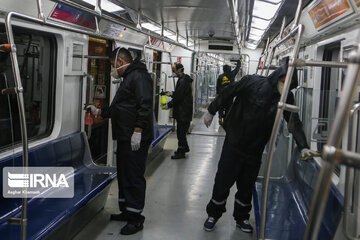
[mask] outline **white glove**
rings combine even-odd
[[[214,115],[213,115],[208,112],[207,112],[204,117],[204,123],[207,128],[211,125]]]
[[[87,108],[85,109],[90,109],[92,114],[92,115],[97,116],[99,114],[100,110],[101,109],[96,108],[94,105],[89,105],[85,107]]]
[[[139,132],[134,132],[131,138],[131,147],[132,151],[138,151],[140,149],[141,137],[142,134]]]
[[[319,153],[310,149],[306,148],[303,148],[301,151],[301,156],[303,159],[313,157],[311,156],[315,156],[319,155]]]
[[[172,97],[173,93],[174,92],[168,91],[167,91],[165,95],[169,97]]]
[[[168,104],[169,103],[165,103],[163,106],[163,110],[168,110],[169,109]]]

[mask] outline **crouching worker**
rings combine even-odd
[[[235,98],[233,105],[224,124],[226,135],[214,183],[212,197],[207,206],[207,211],[208,217],[204,224],[205,231],[212,231],[215,225],[218,220],[226,210],[225,207],[230,188],[236,183],[237,187],[237,192],[235,196],[234,210],[233,215],[237,226],[244,232],[250,233],[254,230],[249,221],[249,213],[251,209],[252,191],[260,168],[262,155],[265,147],[270,138],[278,107],[278,105],[283,87],[288,66],[289,65],[285,64],[277,69],[268,77],[253,75],[244,76],[241,80],[230,85],[223,90],[208,107],[208,112],[204,118],[204,122],[207,127],[211,124],[214,115],[227,103]],[[284,117],[288,124],[289,130],[293,135],[296,142],[299,148],[303,149],[302,154],[314,153],[309,148],[302,128],[302,124],[297,113],[291,113],[285,110]],[[293,88],[297,87],[297,77],[295,71],[290,87]],[[287,104],[294,104],[294,95],[290,92],[287,98]]]

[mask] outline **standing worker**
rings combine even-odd
[[[165,105],[164,109],[173,108],[173,116],[177,123],[177,129],[178,147],[171,159],[178,159],[185,158],[185,153],[190,151],[186,136],[189,129],[193,114],[193,98],[192,83],[193,81],[190,76],[184,73],[184,69],[183,65],[179,63],[175,63],[172,67],[173,71],[179,79],[178,80],[175,89],[174,93],[168,93],[167,95],[172,97],[171,101]]]
[[[153,139],[153,113],[152,80],[147,70],[145,65],[138,60],[133,61],[130,52],[124,48],[116,48],[111,55],[111,62],[114,67],[111,74],[115,78],[123,77],[123,80],[110,106],[99,109],[92,105],[87,107],[90,108],[93,115],[100,115],[104,118],[111,118],[113,139],[117,141],[117,174],[119,193],[119,206],[121,214],[111,214],[111,220],[124,221],[128,223],[122,228],[120,234],[127,235],[133,234],[143,229],[143,225],[145,218],[142,214],[145,202],[145,198],[146,182],[144,176],[146,161],[150,144]]]
[[[205,231],[212,231],[215,225],[218,220],[226,210],[225,206],[230,189],[235,182],[238,190],[235,196],[235,203],[233,215],[237,225],[242,231],[250,233],[253,229],[248,220],[251,207],[252,191],[260,168],[262,155],[265,147],[270,138],[278,107],[278,105],[283,87],[288,64],[284,64],[275,71],[268,77],[256,75],[249,75],[245,76],[239,81],[232,84],[223,90],[210,105],[207,113],[204,118],[204,122],[207,127],[211,124],[214,115],[228,102],[235,98],[233,105],[224,123],[224,128],[226,132],[226,137],[223,146],[222,153],[220,158],[213,188],[212,198],[207,206],[208,217],[204,224]],[[302,157],[316,153],[309,149],[298,114],[284,111],[284,117],[288,124],[289,131],[292,133],[299,148],[301,149]],[[297,87],[297,76],[295,71],[290,88],[292,89]],[[290,92],[287,98],[287,104],[294,104],[294,95]]]
[[[224,65],[223,68],[223,74],[220,75],[217,80],[216,90],[216,94],[218,95],[222,92],[224,88],[235,81],[235,77],[238,73],[241,67],[241,62],[239,59],[235,68],[232,72],[231,67],[228,65]],[[232,98],[228,103],[224,104],[224,107],[218,111],[219,115],[219,121],[220,125],[223,125],[223,122],[232,104]]]

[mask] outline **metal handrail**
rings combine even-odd
[[[228,7],[230,11],[230,14],[231,24],[233,28],[234,33],[234,37],[235,37],[239,53],[239,56],[241,53],[241,45],[239,39],[239,34],[238,21],[239,17],[237,11],[237,9],[235,8],[233,0],[228,0],[227,3]]]
[[[270,69],[271,71],[271,65],[276,49],[276,47],[279,45],[275,45],[272,49],[270,57],[270,59],[268,67],[267,66],[265,76],[268,76],[269,74]],[[279,37],[278,39],[281,40],[282,38],[283,33],[285,28],[286,21],[286,17],[284,16],[283,18],[282,25],[280,30]],[[263,67],[263,69],[265,68],[266,64],[266,62]]]
[[[28,173],[28,145],[27,130],[25,113],[25,109],[23,92],[23,88],[21,80],[20,72],[16,52],[17,51],[14,39],[13,31],[11,22],[13,16],[19,15],[13,12],[7,14],[5,21],[6,32],[9,44],[11,45],[10,55],[11,57],[12,66],[15,82],[15,92],[17,96],[18,107],[19,111],[21,132],[21,136],[23,151],[23,173],[26,174]],[[10,219],[8,220],[13,221],[21,225],[21,239],[24,240],[26,239],[27,217],[27,197],[26,190],[23,194],[22,202],[21,215],[21,219]],[[25,191],[28,187],[24,187]]]
[[[266,210],[267,206],[267,199],[270,173],[272,161],[276,139],[280,124],[281,119],[286,105],[285,105],[287,97],[290,87],[292,76],[294,72],[295,68],[292,64],[289,64],[284,84],[284,88],[280,98],[279,106],[274,123],[270,140],[269,145],[268,153],[267,155],[265,172],[263,186],[262,191],[261,212],[260,235],[260,239],[265,239]],[[303,25],[299,24],[296,28],[298,37],[295,43],[293,52],[291,58],[290,63],[297,57],[298,52],[300,48],[300,40],[303,33]],[[284,37],[288,39],[288,36]]]
[[[323,149],[323,161],[316,185],[309,214],[309,220],[305,231],[304,240],[316,240],[319,231],[329,192],[333,171],[338,163],[347,164],[345,165],[360,167],[360,155],[350,152],[339,150],[346,125],[347,119],[349,118],[351,105],[357,90],[357,86],[360,80],[360,64],[355,62],[360,56],[360,47],[355,54],[351,55],[346,77],[334,121],[327,144]]]
[[[308,60],[296,59],[293,63],[295,66],[300,67],[308,66],[319,67],[325,67],[342,68],[346,68],[348,67],[348,63],[343,62],[327,61],[316,61]]]
[[[153,33],[149,31],[144,31],[143,29],[139,29],[135,26],[134,26],[129,23],[121,22],[117,19],[108,15],[103,13],[103,11],[100,15],[99,13],[93,10],[87,8],[83,6],[72,2],[68,0],[51,0],[51,1],[65,5],[73,8],[87,13],[92,15],[114,23],[119,24],[127,28],[145,35],[155,38],[160,39],[161,41],[169,43],[173,45],[178,46],[187,50],[194,52],[194,50],[186,46],[163,36],[160,36],[155,33]]]
[[[353,180],[354,172],[354,168],[346,167],[345,184],[344,205],[343,227],[343,230],[346,237],[351,240],[356,240],[360,239],[353,236],[348,232],[348,227],[347,229],[348,223],[349,215],[351,211],[350,206],[350,200],[352,192],[352,188],[354,183]],[[360,103],[356,103],[352,108],[350,112],[349,122],[348,133],[348,150],[354,152],[356,151],[356,141],[354,141],[355,135],[353,127],[356,114],[360,111]]]
[[[160,73],[165,75],[165,87],[164,88],[166,93],[167,89],[167,83],[168,77],[166,72],[162,71],[162,73]]]
[[[43,12],[42,6],[42,2],[41,0],[37,0],[38,12],[38,18],[44,20],[45,18],[45,16]]]
[[[286,23],[286,16],[284,16],[282,22],[281,28],[279,34],[279,39],[281,39],[282,38]]]
[[[94,92],[94,77],[90,74],[85,73],[84,75],[88,78],[89,78],[89,104],[91,105],[93,104]],[[89,125],[88,128],[87,139],[90,139],[92,134],[92,125]],[[85,110],[86,112],[86,109]]]
[[[245,59],[247,56],[248,60],[249,61],[243,61],[247,64],[247,68],[246,72],[247,70],[246,74],[249,74],[250,64],[251,59],[249,55],[247,54],[241,54],[241,56],[239,57],[245,56]]]
[[[262,67],[260,75],[262,75],[264,70],[264,67],[266,64],[268,56],[269,53],[268,53],[270,42],[270,38],[268,37],[267,43],[267,47],[265,53],[265,58],[263,63],[263,67]]]
[[[291,63],[297,58],[300,47],[300,43],[303,32],[303,25],[298,23],[301,13],[301,9],[303,4],[303,0],[298,0],[298,7],[295,18],[296,27],[293,28],[291,32],[284,37],[279,39],[272,48],[274,49],[281,44],[285,42],[293,36],[297,35],[298,36],[295,43],[291,57],[290,62],[285,79],[283,91],[281,95],[279,105],[273,127],[272,132],[270,139],[267,157],[264,177],[262,189],[261,211],[260,234],[260,239],[265,239],[266,212],[267,210],[267,199],[270,176],[271,165],[274,153],[274,149],[278,131],[279,131],[280,123],[286,105],[286,101],[290,87],[292,78],[295,68]],[[271,60],[270,63],[271,66]]]
[[[262,54],[259,59],[259,60],[255,74],[257,75],[258,73],[258,69],[259,71],[261,61],[263,56],[265,56],[266,52],[267,53],[270,41],[270,38],[268,37],[266,44],[264,48],[264,50]]]

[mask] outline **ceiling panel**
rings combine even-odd
[[[215,32],[214,38],[234,39],[232,27],[230,23],[230,11],[227,4],[227,0],[111,0],[112,2],[117,3],[121,6],[125,6],[135,11],[141,9],[142,15],[158,23],[163,22],[165,27],[175,31],[178,28],[180,35],[186,36],[186,30],[191,38],[207,38],[209,31]],[[244,5],[242,2],[240,6]]]

